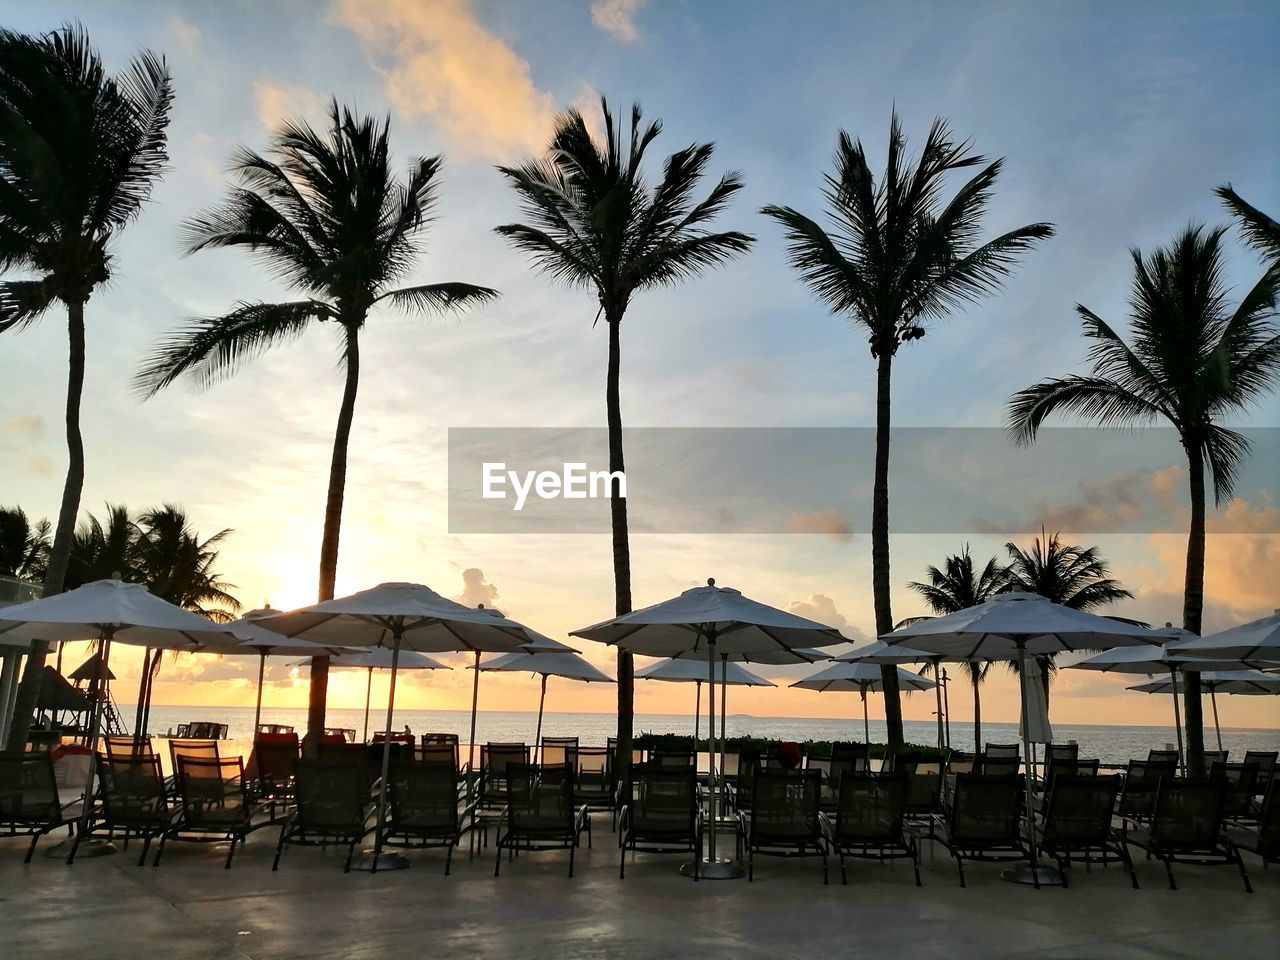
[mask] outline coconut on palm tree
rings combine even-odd
[[[37,581],[42,578],[48,555],[51,526],[47,518],[32,523],[23,509],[16,507],[0,507],[0,575],[27,581]]]
[[[892,116],[885,173],[877,182],[861,143],[840,131],[833,173],[826,176],[827,228],[790,207],[770,205],[762,211],[784,227],[790,261],[808,287],[831,311],[863,329],[877,365],[875,458],[872,517],[872,575],[877,634],[889,633],[894,627],[890,598],[889,503],[888,491],[892,363],[901,345],[924,337],[926,325],[960,306],[994,293],[1020,257],[1054,232],[1050,223],[1025,225],[981,244],[981,225],[1003,162],[998,159],[990,163],[971,151],[969,141],[955,142],[945,121],[936,119],[914,164],[906,155],[907,142],[896,112]],[[895,667],[882,666],[889,744],[900,747],[904,738]],[[945,181],[952,172],[983,167],[946,201],[943,196]]]
[[[1237,474],[1251,447],[1246,436],[1223,425],[1223,420],[1242,414],[1280,382],[1280,336],[1273,321],[1280,292],[1280,270],[1273,267],[1231,308],[1223,278],[1222,228],[1190,226],[1169,245],[1148,256],[1132,250],[1133,287],[1129,302],[1131,334],[1127,342],[1116,329],[1086,307],[1076,306],[1091,347],[1092,373],[1046,380],[1017,393],[1010,399],[1008,428],[1016,443],[1032,443],[1045,419],[1055,413],[1072,414],[1103,426],[1144,426],[1163,421],[1176,430],[1187,460],[1191,511],[1185,571],[1183,628],[1197,634],[1202,631],[1207,467],[1219,507],[1230,499]],[[1185,689],[1189,768],[1197,772],[1203,768],[1203,725],[1198,674],[1188,672]]]
[[[933,566],[927,567],[928,582],[909,581],[908,587],[920,594],[935,615],[941,616],[981,604],[1003,589],[1008,579],[1007,570],[999,564],[995,558],[990,558],[980,571],[976,570],[967,543],[961,554],[946,557],[942,570]],[[974,707],[974,737],[975,751],[982,750],[980,685],[985,680],[991,662],[965,661],[963,665],[971,683]]]
[[[403,179],[394,172],[389,142],[389,120],[360,116],[332,101],[327,128],[322,134],[303,121],[284,122],[265,155],[242,148],[233,159],[237,182],[222,205],[187,222],[187,253],[226,247],[244,248],[300,295],[298,300],[283,303],[243,302],[224,315],[195,321],[170,335],[150,357],[136,379],[142,395],[151,396],[181,377],[203,388],[233,374],[244,361],[318,326],[334,331],[346,374],[331,457],[319,566],[319,600],[334,597],[349,445],[360,374],[360,335],[371,312],[381,305],[422,314],[442,313],[490,300],[498,294],[493,289],[460,282],[401,285],[408,277],[419,256],[418,243],[430,222],[442,157],[413,157]],[[329,658],[318,657],[313,660],[307,730],[313,742],[323,730]]]
[[[547,156],[499,170],[519,195],[527,222],[502,225],[496,230],[552,278],[595,295],[597,319],[605,320],[609,340],[606,394],[610,473],[625,471],[620,397],[621,325],[634,296],[647,289],[675,285],[748,250],[754,238],[737,231],[718,232],[709,227],[743,185],[737,173],[726,173],[701,200],[695,195],[713,153],[713,144],[694,144],[667,157],[659,180],[651,187],[645,182],[645,152],[662,130],[658,120],[643,126],[640,105],[633,105],[628,135],[618,126],[606,100],[601,99],[605,142],[595,142],[581,113],[573,108],[558,118]],[[632,610],[626,498],[610,497],[616,616]],[[618,654],[618,756],[629,757],[632,732],[633,688],[631,654]]]
[[[65,414],[68,467],[52,543],[42,579],[45,597],[61,592],[74,534],[85,472],[80,410],[85,368],[85,312],[93,292],[113,276],[115,239],[138,215],[167,162],[166,130],[173,93],[165,60],[149,52],[139,55],[122,74],[109,75],[82,28],[69,26],[35,37],[0,29],[0,251],[0,332],[30,326],[57,303],[66,309],[69,341],[69,367]],[[16,700],[8,749],[24,747],[49,645],[37,640],[31,647]]]

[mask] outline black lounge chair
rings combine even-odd
[[[840,857],[841,884],[847,884],[846,856],[878,860],[910,858],[913,866],[916,886],[921,886],[918,845],[915,837],[907,832],[905,816],[909,788],[908,775],[900,771],[892,774],[845,773],[840,782],[834,821],[824,812],[822,819],[827,845]]]
[[[1224,761],[1214,761],[1209,769],[1209,779],[1225,781],[1228,786],[1224,809],[1224,819],[1229,820],[1249,819],[1253,816],[1253,798],[1255,791],[1257,776],[1257,766],[1252,763],[1231,763]]]
[[[401,760],[392,764],[389,771],[388,794],[388,815],[382,836],[382,845],[417,848],[442,847],[446,850],[444,876],[450,876],[452,855],[474,812],[473,805],[460,810],[455,766],[450,762],[413,762]]]
[[[574,755],[579,747],[579,737],[541,737],[538,762],[543,765],[559,765],[565,763],[574,764]]]
[[[751,809],[740,814],[742,840],[748,855],[748,881],[753,881],[755,854],[786,856],[821,856],[823,865],[823,884],[828,884],[828,860],[819,807],[821,777],[819,771],[772,769],[759,769],[753,775]]]
[[[586,808],[576,808],[573,799],[573,768],[567,764],[556,767],[541,766],[534,764],[511,763],[506,766],[504,781],[507,799],[495,844],[497,851],[494,876],[500,876],[503,848],[507,850],[509,859],[513,858],[516,850],[569,849],[569,878],[573,877],[575,852],[581,832],[591,830]]]
[[[1255,796],[1265,796],[1271,785],[1279,755],[1278,751],[1247,751],[1244,757],[1244,762],[1255,764],[1257,768],[1257,781],[1255,787]]]
[[[1117,807],[1117,815],[1122,819],[1122,830],[1127,830],[1130,825],[1140,825],[1150,819],[1159,785],[1163,780],[1175,778],[1177,761],[1176,756],[1155,760],[1129,760],[1124,783]]]
[[[366,825],[372,809],[369,799],[367,775],[362,757],[355,755],[337,758],[303,759],[298,761],[296,783],[296,808],[283,825],[271,869],[277,870],[285,844],[320,845],[339,842],[348,846],[343,870],[348,873],[356,846],[370,830]]]
[[[931,760],[921,755],[902,755],[896,766],[906,776],[907,790],[904,802],[904,808],[907,821],[911,826],[922,826],[926,829],[925,837],[934,838],[936,822],[944,811],[943,802],[943,764],[941,760]]]
[[[297,764],[300,757],[299,742],[296,734],[277,733],[273,734],[260,734],[254,745],[248,768],[248,777],[254,799],[268,809],[272,823],[276,820],[276,812],[293,804]]]
[[[1067,869],[1075,858],[1085,863],[1108,863],[1108,855],[1113,855],[1127,866],[1133,888],[1138,889],[1138,880],[1124,838],[1113,828],[1113,813],[1123,782],[1122,776],[1073,775],[1060,771],[1055,776],[1047,801],[1043,820],[1035,826],[1038,848],[1056,860],[1063,875],[1063,886],[1069,883]]]
[[[702,843],[702,825],[696,771],[692,766],[684,768],[668,768],[644,766],[638,771],[633,801],[623,807],[620,816],[620,879],[624,879],[627,851],[649,853],[692,852],[694,861],[694,879],[699,880]]]
[[[67,815],[67,809],[80,802],[78,798],[64,805],[60,801],[51,755],[46,751],[12,754],[0,754],[0,828],[10,836],[29,834],[32,838],[23,863],[30,863],[37,844],[41,837],[63,826],[67,827],[69,836],[75,833],[75,818]]]
[[[958,774],[956,778],[952,801],[942,830],[937,838],[956,860],[961,887],[966,886],[963,863],[966,859],[980,861],[1024,861],[1031,865],[1031,857],[1023,839],[1021,826],[1024,786],[1021,776],[992,776],[977,774]],[[1034,877],[1035,885],[1038,889],[1038,877]]]
[[[168,741],[172,774],[165,780],[170,796],[175,799],[179,788],[178,775],[180,760],[184,758],[207,760],[218,760],[220,755],[218,741],[211,739],[181,739],[175,738]],[[188,728],[195,728],[197,724],[188,724]]]
[[[574,768],[574,802],[590,811],[609,811],[613,815],[613,828],[616,829],[616,792],[614,788],[613,765],[613,754],[605,747],[574,747],[570,763]]]
[[[158,867],[167,840],[214,843],[229,842],[230,846],[223,868],[230,869],[237,846],[245,841],[252,826],[253,804],[244,773],[243,762],[239,757],[210,760],[184,757],[179,759],[178,777],[180,802],[177,815],[161,835],[153,865]]]
[[[153,840],[162,836],[170,826],[174,812],[168,801],[168,791],[157,756],[152,754],[112,758],[99,756],[97,760],[99,779],[96,805],[91,815],[88,830],[77,833],[66,863],[73,863],[80,844],[96,831],[104,828],[110,836],[121,831],[126,841],[132,834],[143,840],[143,847],[137,866],[143,865]]]
[[[1225,780],[1179,780],[1168,778],[1161,781],[1157,793],[1149,828],[1129,831],[1125,839],[1164,863],[1171,891],[1177,889],[1172,869],[1174,861],[1202,865],[1237,864],[1247,893],[1253,892],[1242,858],[1233,843],[1223,835],[1224,812],[1229,786]]]
[[[1250,851],[1261,858],[1265,870],[1269,862],[1280,862],[1280,784],[1272,782],[1261,806],[1256,827],[1248,828],[1240,826],[1228,827],[1226,831],[1227,838],[1237,849]]]
[[[1171,762],[1176,766],[1178,759],[1178,754],[1177,750],[1150,749],[1147,760],[1151,763],[1167,763]]]
[[[481,746],[481,764],[479,788],[479,807],[489,809],[501,808],[507,801],[507,772],[510,767],[530,765],[530,750],[524,743],[489,743]]]
[[[149,755],[154,753],[151,737],[147,736],[139,738],[131,735],[110,735],[103,738],[106,754],[109,758],[131,757],[137,755]]]

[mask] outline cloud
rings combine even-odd
[[[313,121],[319,116],[323,116],[326,108],[326,98],[308,88],[296,84],[257,80],[252,87],[259,120],[265,128],[274,130],[284,120],[303,118]]]
[[[483,571],[478,568],[469,568],[462,571],[464,586],[462,594],[456,598],[459,602],[472,607],[483,604],[487,607],[494,607],[500,591],[493,584],[486,581]]]
[[[52,476],[54,469],[54,462],[50,457],[43,455],[30,455],[24,461],[24,466],[30,472],[40,476]]]
[[[634,43],[639,36],[635,18],[636,13],[644,6],[646,0],[595,0],[591,6],[592,21],[598,27],[623,42]]]
[[[828,536],[833,540],[842,542],[851,539],[853,534],[852,520],[841,510],[835,507],[817,511],[793,513],[789,519],[789,532],[796,534],[820,534]]]
[[[828,595],[815,593],[810,595],[807,601],[793,601],[788,608],[790,613],[837,628],[844,628],[850,625],[848,621],[837,609],[833,600]]]
[[[1181,493],[1186,487],[1186,469],[1176,465],[1152,472],[1127,470],[1099,480],[1082,480],[1077,484],[1078,496],[1068,502],[1052,504],[1041,503],[1035,510],[1034,519],[999,522],[978,518],[973,521],[974,532],[989,534],[1017,534],[1037,530],[1042,526],[1047,530],[1068,533],[1108,533],[1147,529],[1168,529],[1185,524],[1187,511],[1181,500]]]
[[[172,16],[167,23],[168,30],[184,53],[190,54],[194,51],[202,37],[202,32],[197,26],[177,16]]]
[[[529,64],[510,45],[480,24],[468,0],[340,0],[336,20],[357,35],[383,74],[385,91],[395,108],[406,118],[429,117],[457,149],[510,162],[515,155],[541,150],[550,139],[556,108],[555,98],[535,85]]]
[[[46,424],[44,418],[38,415],[23,415],[7,418],[2,425],[4,433],[22,439],[34,441],[42,439],[45,432]]]

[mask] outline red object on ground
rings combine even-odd
[[[56,762],[65,756],[88,756],[93,753],[88,747],[80,744],[66,744],[57,746],[50,751],[51,759]]]
[[[787,769],[795,769],[799,767],[803,756],[799,744],[794,742],[784,742],[779,745],[777,752],[778,758]]]

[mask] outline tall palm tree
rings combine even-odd
[[[68,466],[54,536],[42,580],[45,597],[62,591],[84,480],[84,455],[80,424],[80,407],[85,365],[85,308],[95,290],[112,277],[114,239],[138,215],[167,162],[166,131],[173,92],[165,60],[145,51],[122,73],[111,77],[82,29],[70,26],[35,37],[0,29],[0,251],[0,331],[28,327],[57,302],[66,307],[69,338],[69,369],[65,413]],[[43,640],[31,646],[16,701],[8,749],[20,749],[24,744],[49,647]]]
[[[645,183],[644,153],[662,130],[659,120],[643,126],[640,105],[632,107],[629,137],[617,126],[607,101],[601,98],[605,142],[595,142],[581,113],[573,108],[558,118],[547,156],[498,169],[519,195],[528,223],[506,224],[495,229],[553,279],[594,293],[598,306],[595,320],[605,319],[609,339],[606,396],[610,472],[624,472],[620,382],[620,327],[634,295],[646,289],[675,285],[748,250],[754,238],[738,231],[716,232],[708,227],[743,186],[737,173],[726,173],[702,200],[694,198],[713,153],[712,143],[689,145],[668,157],[655,187]],[[616,615],[632,610],[626,498],[610,498]],[[633,687],[631,654],[618,654],[618,747],[620,757],[629,757],[632,732]]]
[[[1280,382],[1280,337],[1273,322],[1280,288],[1280,269],[1273,267],[1231,309],[1223,279],[1222,227],[1210,230],[1192,225],[1167,246],[1148,257],[1132,250],[1133,288],[1129,299],[1131,334],[1129,342],[1091,310],[1077,304],[1085,336],[1091,339],[1092,375],[1049,379],[1019,392],[1010,399],[1008,429],[1016,443],[1031,444],[1045,419],[1055,413],[1070,413],[1103,426],[1133,426],[1165,421],[1177,431],[1188,465],[1191,512],[1185,572],[1183,628],[1198,634],[1202,628],[1206,507],[1206,463],[1213,482],[1217,505],[1229,500],[1237,473],[1251,446],[1245,436],[1222,425],[1224,419],[1242,413]],[[1203,769],[1203,728],[1199,675],[1188,672],[1184,689],[1189,769]]]
[[[885,174],[877,183],[861,143],[840,131],[835,158],[836,171],[825,178],[828,229],[791,207],[770,205],[762,211],[784,227],[790,261],[812,292],[834,312],[864,330],[877,366],[876,446],[872,519],[872,572],[877,634],[889,633],[894,627],[890,598],[889,501],[888,490],[892,362],[902,344],[924,337],[926,324],[958,307],[994,293],[1020,257],[1054,232],[1050,223],[1033,223],[979,244],[981,224],[1003,163],[972,154],[969,141],[955,142],[945,121],[935,120],[914,166],[906,156],[906,140],[895,110],[891,122]],[[903,743],[902,718],[895,667],[883,666],[882,673],[889,740],[894,747]],[[983,167],[944,203],[942,193],[949,173],[979,166]]]
[[[50,523],[46,518],[32,523],[20,507],[0,507],[0,575],[28,581],[36,581],[42,577],[49,550]]]
[[[1261,254],[1266,259],[1274,263],[1280,263],[1280,223],[1248,203],[1233,190],[1229,183],[1216,189],[1216,194],[1234,215],[1247,243]]]
[[[335,330],[345,369],[345,382],[332,452],[319,565],[319,600],[334,597],[349,444],[360,373],[359,336],[371,311],[380,304],[420,313],[441,313],[487,301],[498,295],[490,288],[457,282],[401,286],[419,256],[418,242],[430,222],[442,157],[414,157],[403,180],[394,174],[389,146],[389,120],[358,116],[332,101],[324,135],[302,121],[285,121],[265,155],[241,148],[233,160],[238,181],[223,205],[188,221],[186,253],[232,246],[248,250],[303,297],[286,303],[241,303],[224,316],[197,320],[174,333],[152,354],[136,379],[141,393],[151,396],[181,377],[204,388],[235,373],[241,363],[322,323]],[[328,657],[313,658],[307,735],[314,742],[324,726]]]

